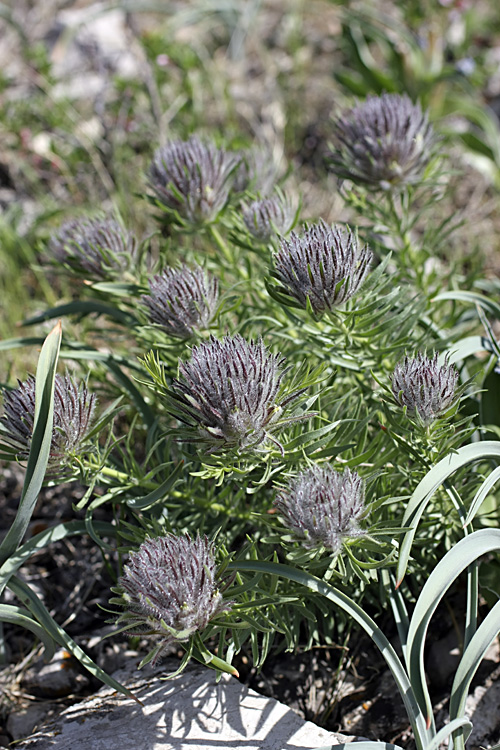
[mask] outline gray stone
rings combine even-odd
[[[43,698],[52,698],[63,697],[82,689],[86,687],[89,683],[88,677],[82,674],[76,661],[63,649],[59,649],[49,663],[45,664],[42,659],[24,672],[21,681],[22,689],[31,695]]]
[[[48,36],[47,42],[51,35],[57,37],[51,49],[52,74],[59,82],[53,89],[52,94],[55,98],[68,97],[74,99],[95,97],[104,91],[109,84],[109,77],[116,74],[124,78],[135,78],[141,74],[141,62],[133,51],[133,40],[126,23],[126,12],[118,8],[109,8],[106,3],[99,2],[80,8],[63,10],[58,13],[54,28]]]
[[[234,678],[225,674],[218,684],[215,673],[205,668],[196,666],[188,669],[185,673],[171,680],[160,679],[175,667],[175,662],[165,662],[161,667],[142,671],[121,670],[114,677],[127,686],[141,702],[142,706],[107,687],[103,687],[98,694],[66,709],[58,717],[16,747],[23,750],[37,746],[37,750],[157,750],[215,750],[219,748],[236,748],[240,750],[301,750],[351,741],[352,737],[334,734],[303,720],[291,710],[275,700],[262,696],[247,688]]]
[[[44,703],[34,703],[22,708],[18,708],[15,712],[10,714],[6,726],[8,731],[14,740],[23,738],[33,732],[34,728],[42,724],[46,718],[49,711],[56,709],[56,704],[42,702]]]

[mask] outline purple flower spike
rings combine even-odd
[[[57,233],[53,235],[49,243],[49,250],[54,259],[80,274],[104,278],[111,272],[122,272],[130,269],[137,254],[137,242],[134,236],[113,219],[93,219],[87,218],[73,220],[62,224]]]
[[[122,604],[127,610],[117,622],[126,622],[135,630],[135,634],[153,635],[159,637],[159,645],[153,664],[169,644],[188,640],[195,632],[204,630],[212,619],[230,611],[232,602],[224,600],[217,583],[214,544],[205,536],[192,539],[187,535],[183,536],[167,535],[153,539],[147,539],[131,557],[119,581],[122,595]]]
[[[299,538],[307,549],[321,546],[338,553],[345,538],[359,536],[363,533],[359,528],[358,523],[364,512],[364,484],[357,473],[347,469],[342,473],[336,472],[330,464],[321,465],[313,465],[291,480],[288,486],[277,495],[274,504],[281,516],[285,525]]]
[[[53,430],[48,467],[48,473],[57,472],[63,467],[71,464],[74,457],[80,452],[92,425],[96,396],[90,393],[84,384],[77,385],[68,375],[63,376],[58,374],[55,377],[54,392],[54,407]],[[0,421],[0,432],[5,444],[15,451],[18,460],[24,460],[28,457],[34,425],[36,380],[31,376],[24,382],[19,382],[18,388],[4,393],[4,413]]]
[[[175,404],[175,414],[192,430],[194,441],[204,443],[209,452],[231,449],[243,450],[257,447],[269,438],[282,449],[272,432],[292,422],[309,417],[311,415],[286,416],[285,410],[305,389],[300,390],[279,400],[283,375],[284,356],[271,354],[261,340],[257,342],[247,341],[239,335],[218,340],[213,337],[193,348],[191,361],[179,363],[179,378],[173,382],[172,399]]]
[[[152,322],[162,326],[166,332],[175,337],[182,338],[189,338],[197,331],[207,329],[217,309],[218,297],[218,280],[207,274],[199,265],[191,270],[185,266],[179,269],[168,268],[149,281],[150,294],[142,296],[142,301],[148,309],[149,317]]]
[[[384,94],[380,96],[370,96],[362,103],[343,113],[333,124],[333,150],[329,156],[329,163],[333,172],[341,178],[350,180],[356,184],[363,185],[372,190],[388,190],[419,182],[432,155],[436,139],[426,113],[406,95]]]
[[[396,366],[392,378],[392,392],[398,404],[402,407],[406,407],[410,415],[418,415],[425,424],[429,424],[452,406],[458,379],[458,374],[453,366],[448,364],[447,359],[443,365],[439,365],[437,353],[431,360],[424,354],[418,353],[415,358],[406,357],[403,361]]]
[[[186,141],[172,141],[155,152],[149,172],[149,184],[160,204],[168,211],[172,212],[181,223],[195,227],[215,221],[227,202],[233,178],[233,173],[238,163],[237,157],[210,143],[204,143],[194,135]]]
[[[308,227],[300,234],[292,232],[289,240],[281,240],[280,247],[274,258],[274,275],[283,286],[285,292],[306,308],[308,299],[315,315],[319,316],[328,310],[332,310],[349,300],[360,288],[369,270],[372,254],[367,246],[360,247],[356,236],[348,227],[328,225],[321,219],[318,224]]]

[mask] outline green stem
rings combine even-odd
[[[210,233],[216,244],[223,254],[228,263],[232,266],[234,265],[234,258],[232,253],[229,247],[221,235],[218,229],[215,225],[211,224],[209,228]]]
[[[129,475],[125,473],[112,468],[104,466],[99,469],[99,473],[103,475],[122,482],[125,486],[137,488],[142,488],[145,490],[152,491],[156,489],[158,485],[151,481],[140,484],[138,480],[132,482]],[[232,508],[229,508],[219,503],[208,502],[196,497],[190,497],[189,500],[199,507],[219,513],[225,514],[230,517],[248,521],[251,516],[250,512],[245,513],[236,511]],[[184,493],[177,491],[171,491],[170,496],[175,499],[187,499]]]

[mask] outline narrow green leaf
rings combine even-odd
[[[101,315],[106,315],[114,319],[127,326],[133,325],[137,324],[137,320],[130,314],[110,305],[105,304],[95,300],[77,300],[64,304],[48,309],[42,313],[27,319],[22,322],[23,327],[34,325],[56,318],[62,317],[68,315],[78,315],[82,316],[94,313]]]
[[[54,620],[40,600],[27,584],[16,577],[12,577],[9,582],[9,587],[29,610],[49,636],[61,646],[65,648],[95,677],[107,685],[140,703],[132,692],[108,675],[97,665],[88,656]]]
[[[13,605],[0,604],[0,622],[7,622],[24,628],[30,631],[43,643],[45,652],[43,657],[47,662],[54,656],[55,650],[55,643],[51,636],[41,627],[39,623],[32,619],[29,610]]]
[[[480,625],[470,641],[463,654],[456,672],[450,695],[450,718],[459,718],[463,713],[471,682],[487,650],[500,631],[500,600],[494,606]]]
[[[144,510],[149,509],[155,504],[161,500],[164,499],[168,492],[173,488],[180,477],[181,473],[184,468],[184,460],[181,460],[164,482],[147,495],[140,498],[131,498],[127,500],[127,505],[134,510]]]
[[[152,427],[156,419],[155,414],[138,389],[128,376],[124,372],[112,357],[108,357],[104,362],[117,381],[124,387],[131,399],[142,416],[148,428]]]
[[[454,290],[441,293],[432,299],[432,302],[439,302],[447,300],[454,301],[459,301],[476,305],[478,305],[491,314],[500,320],[500,305],[494,301],[482,295],[475,292]]]
[[[0,565],[2,565],[20,544],[28,526],[44,479],[49,458],[53,427],[54,383],[56,369],[62,334],[62,329],[60,321],[48,335],[41,350],[36,373],[34,426],[24,483],[18,510],[15,518],[9,530],[0,547]]]

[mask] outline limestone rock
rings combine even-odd
[[[232,677],[224,675],[218,684],[215,673],[203,667],[191,667],[183,674],[171,680],[161,679],[161,675],[175,669],[175,663],[166,662],[158,668],[140,671],[122,670],[114,675],[122,684],[126,685],[143,704],[142,706],[104,686],[98,694],[66,709],[59,716],[17,747],[22,750],[77,750],[209,750],[236,747],[240,750],[302,750],[349,741],[354,738],[334,734],[305,721],[292,711],[275,700],[262,696],[247,688]]]

